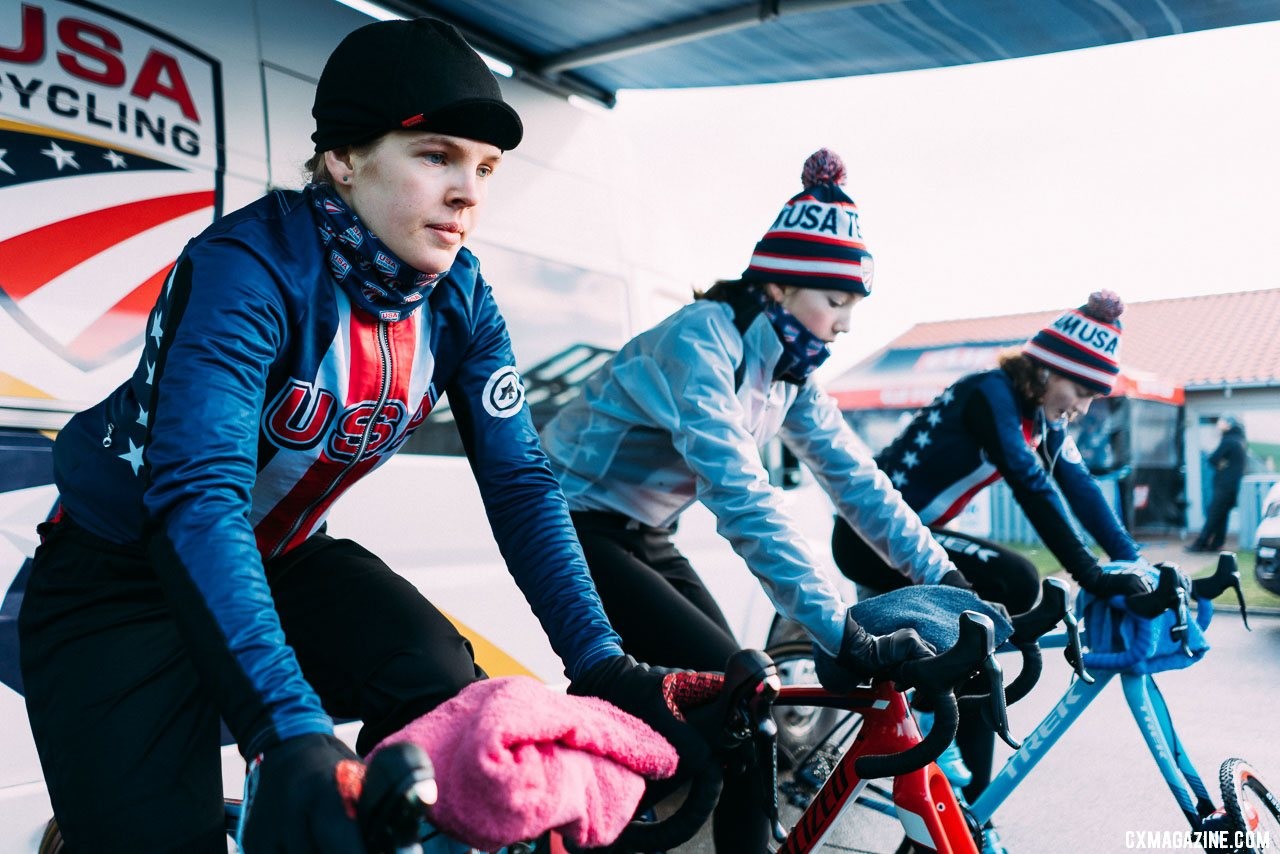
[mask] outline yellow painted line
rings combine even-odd
[[[113,145],[111,140],[66,131],[44,125],[39,125],[10,120],[0,119],[0,129],[4,129],[35,134],[41,136],[108,148],[121,153],[156,160],[162,160],[155,155],[126,146],[119,146]]]
[[[460,633],[471,642],[476,661],[490,677],[511,676],[521,675],[536,678],[535,674],[514,658],[452,615],[442,611]]]

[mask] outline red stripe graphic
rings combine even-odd
[[[865,245],[862,241],[817,235],[810,232],[782,230],[772,230],[765,235],[765,239],[775,238],[779,239],[798,240],[840,246],[848,246],[865,251]]]
[[[171,261],[111,307],[100,320],[82,332],[68,344],[67,349],[72,356],[90,361],[105,353],[111,352],[136,338],[145,323],[146,316],[156,301],[162,287],[174,265]]]
[[[215,194],[211,190],[156,198],[93,211],[53,223],[13,237],[0,243],[0,271],[4,271],[0,284],[15,300],[25,297],[61,274],[130,237],[183,215],[215,205]]]

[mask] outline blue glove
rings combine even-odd
[[[325,734],[307,734],[287,739],[268,749],[252,765],[246,785],[245,810],[237,840],[244,854],[275,854],[279,852],[320,852],[324,854],[364,854],[365,849],[355,818],[355,805],[344,800],[340,777],[362,776],[363,764],[349,748],[335,737]]]

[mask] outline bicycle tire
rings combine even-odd
[[[66,848],[55,818],[50,818],[46,825],[37,848],[37,854],[64,854]]]
[[[836,843],[833,850],[890,851],[903,839],[902,826],[897,820],[869,806],[861,798],[851,803],[859,814],[844,819],[840,826],[845,834],[853,834],[844,842],[851,843],[853,848]],[[796,751],[791,758],[801,757],[852,716],[860,726],[861,716],[855,712],[823,707],[812,709],[816,719],[793,733],[792,748]],[[770,645],[765,652],[773,659],[784,684],[788,684],[786,666],[788,662],[805,659],[812,663],[813,650],[811,641],[796,639],[781,641]],[[779,785],[783,786],[794,777],[795,768],[785,768],[783,761],[783,739],[787,737],[786,714],[793,709],[798,712],[801,707],[780,707],[774,708],[774,720],[778,724],[779,762]],[[784,826],[790,827],[799,812],[799,806],[787,802],[780,792]],[[810,670],[805,678],[794,684],[816,684],[818,679]],[[877,796],[888,801],[892,794],[880,789]]]
[[[774,710],[774,720],[778,727],[778,754],[780,771],[794,770],[798,760],[819,744],[853,713],[829,708],[780,707]],[[784,685],[817,683],[811,641],[787,640],[768,646],[765,652],[777,666],[780,679]]]
[[[1254,769],[1243,759],[1231,758],[1222,763],[1219,779],[1225,810],[1237,829],[1246,832],[1244,847],[1237,850],[1251,854],[1260,854],[1264,851],[1275,851],[1275,846],[1280,845],[1280,799],[1261,780]],[[1247,844],[1251,841],[1263,843],[1257,847]]]

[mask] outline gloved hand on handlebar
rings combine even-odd
[[[843,641],[839,653],[834,659],[820,654],[815,657],[816,673],[823,686],[833,691],[847,691],[854,685],[868,679],[893,679],[901,690],[908,686],[901,666],[908,662],[936,655],[936,650],[913,629],[903,628],[886,635],[873,635],[861,627],[851,616],[847,614]]]
[[[1081,588],[1100,599],[1107,599],[1118,595],[1127,598],[1131,596],[1146,593],[1153,589],[1145,573],[1139,572],[1117,571],[1107,572],[1096,563],[1087,570],[1075,573],[1074,578]],[[1134,562],[1136,567],[1139,562]]]
[[[252,765],[247,783],[241,847],[246,854],[261,852],[323,852],[327,854],[363,854],[365,848],[355,818],[354,805],[349,807],[343,796],[343,785],[353,778],[362,778],[363,764],[348,747],[332,735],[315,733],[291,737],[266,750]]]
[[[645,722],[672,744],[680,758],[677,775],[681,776],[709,761],[711,753],[707,740],[678,716],[667,700],[664,690],[664,677],[678,671],[639,663],[631,656],[623,655],[609,658],[595,664],[571,683],[568,694],[601,698]]]
[[[951,569],[946,572],[938,582],[938,584],[972,591],[976,593],[975,589],[965,576],[957,569]],[[1011,622],[1011,616],[1005,605],[994,600],[982,599],[987,605],[1002,616],[1006,622]]]

